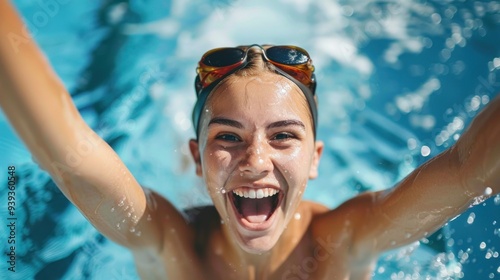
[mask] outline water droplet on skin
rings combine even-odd
[[[132,233],[136,231],[135,227],[131,227],[129,230],[131,233],[132,231]]]
[[[126,221],[126,219],[124,219],[120,222],[125,223]]]
[[[137,231],[135,235],[137,236],[141,236],[141,231]]]
[[[124,200],[121,200],[118,204],[119,207],[122,207],[124,204]]]
[[[492,189],[489,187],[487,187],[484,192],[484,195],[489,196],[492,194]]]
[[[127,215],[127,217],[131,217],[131,212],[128,212]]]
[[[148,214],[147,219],[147,221],[151,221],[152,219],[150,214]]]
[[[117,229],[121,229],[120,223],[117,223],[116,226]]]
[[[295,213],[294,217],[296,220],[300,220],[301,218],[301,214],[299,213]]]
[[[226,192],[225,188],[224,190],[223,188],[221,191],[222,194],[225,194]]]
[[[115,208],[113,207],[109,210],[112,212],[116,211],[115,210]]]

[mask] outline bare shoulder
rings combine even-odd
[[[362,230],[362,225],[365,220],[370,218],[370,214],[373,210],[372,203],[377,194],[373,192],[367,192],[356,196],[346,201],[334,209],[329,209],[316,205],[311,207],[314,211],[314,217],[311,224],[311,232],[313,237],[317,239],[321,238],[328,241],[334,247],[336,252],[340,255],[347,256],[356,252],[352,251],[354,238],[358,231]],[[349,251],[341,252],[344,249]]]
[[[318,275],[346,275],[350,275],[350,279],[369,279],[369,277],[373,263],[377,259],[372,254],[360,255],[354,243],[356,232],[360,230],[359,225],[364,219],[369,217],[365,214],[370,211],[369,201],[371,201],[375,193],[367,192],[351,198],[334,209],[330,209],[317,203],[308,203],[304,205],[308,208],[312,216],[309,228],[310,236],[313,246],[313,254],[318,263],[325,264],[335,263],[335,266],[323,265],[318,270]]]

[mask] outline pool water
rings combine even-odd
[[[194,135],[190,121],[190,113],[195,100],[193,85],[197,60],[207,50],[214,47],[256,43],[295,44],[307,49],[315,61],[318,89],[320,122],[318,136],[326,145],[318,179],[310,182],[305,197],[333,208],[361,191],[387,189],[421,164],[453,144],[477,112],[500,91],[500,3],[493,1],[314,1],[310,0],[248,1],[174,1],[160,0],[138,1],[14,0],[34,36],[73,97],[74,101],[88,124],[115,149],[140,183],[158,191],[181,209],[209,203],[202,182],[195,176],[186,141]],[[16,191],[17,221],[16,273],[10,273],[2,260],[0,279],[137,279],[132,257],[127,250],[103,238],[61,194],[50,179],[37,165],[1,114],[0,119],[0,149],[2,169],[14,164],[19,177]],[[383,254],[374,272],[374,279],[500,279],[500,196],[495,196],[470,209],[430,237],[407,247]],[[0,180],[4,186],[7,179],[6,172],[0,172]],[[7,209],[1,207],[0,216],[5,220]],[[0,239],[7,240],[7,232],[1,230]],[[0,201],[7,201],[6,193],[1,191]]]

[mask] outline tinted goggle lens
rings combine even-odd
[[[267,58],[275,62],[288,65],[297,65],[307,63],[310,59],[308,54],[298,49],[289,47],[271,47],[265,51]]]
[[[241,49],[237,48],[221,48],[223,49],[218,49],[211,51],[204,56],[201,62],[207,66],[216,67],[223,67],[231,65],[242,61],[245,56],[245,52]]]

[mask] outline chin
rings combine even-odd
[[[269,252],[276,244],[282,232],[275,232],[268,235],[251,238],[247,238],[240,236],[237,239],[238,245],[246,252],[252,254],[261,254]]]
[[[274,215],[272,224],[264,230],[247,229],[246,225],[238,223],[238,221],[233,221],[230,231],[239,247],[246,252],[252,254],[264,254],[272,250],[275,245],[277,244],[285,229],[284,222],[284,214],[280,211],[276,211],[275,215]]]

